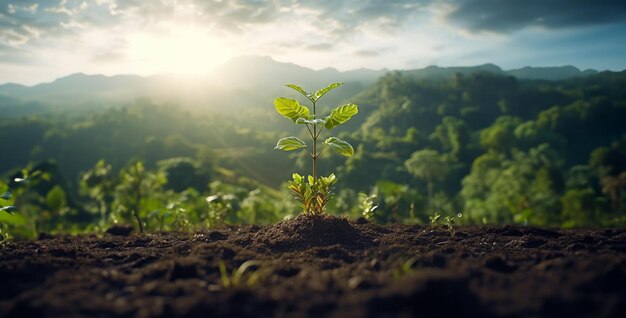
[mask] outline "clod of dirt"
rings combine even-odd
[[[39,232],[38,240],[44,240],[53,239],[54,237],[54,236],[50,234],[45,232],[41,232],[40,234]]]
[[[116,236],[127,236],[131,233],[133,229],[131,226],[123,225],[113,225],[105,231],[105,233]]]
[[[362,247],[375,245],[372,239],[362,233],[351,225],[349,221],[345,219],[329,215],[300,215],[295,218],[280,222],[276,225],[265,227],[253,235],[252,240],[254,245],[266,247],[275,250],[292,250],[313,247],[337,245],[352,247]]]
[[[517,268],[516,266],[512,265],[501,257],[500,256],[496,256],[486,259],[484,262],[485,267],[486,267],[495,271],[503,273],[510,273],[514,272]]]

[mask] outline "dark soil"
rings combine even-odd
[[[66,317],[87,316],[118,317],[240,316],[280,316],[395,317],[399,316],[448,317],[626,317],[626,230],[554,230],[506,226],[501,227],[457,228],[453,238],[444,227],[398,225],[380,226],[361,221],[354,223],[332,217],[301,217],[266,227],[255,226],[231,227],[199,233],[128,234],[122,227],[102,236],[61,237],[42,235],[38,241],[8,243],[0,247],[0,317]],[[225,287],[221,283],[219,265],[221,261],[230,272],[249,260],[260,261],[246,272],[237,286]],[[246,284],[250,277],[259,279],[251,287]]]

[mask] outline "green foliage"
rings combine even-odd
[[[229,224],[271,223],[292,215],[298,202],[289,199],[295,195],[283,184],[291,169],[304,170],[311,160],[323,158],[325,164],[301,175],[335,175],[343,180],[332,191],[338,194],[326,207],[327,212],[359,217],[368,209],[361,207],[365,197],[376,194],[372,222],[405,222],[426,223],[435,211],[441,214],[439,222],[461,210],[464,215],[457,224],[512,223],[542,226],[626,226],[626,188],[623,175],[626,171],[626,127],[622,122],[626,115],[626,72],[603,74],[558,82],[518,80],[494,74],[467,74],[432,80],[416,77],[409,72],[391,72],[366,89],[351,84],[329,94],[339,83],[311,93],[289,84],[307,105],[288,99],[279,104],[289,121],[269,113],[256,96],[241,96],[249,106],[227,116],[221,107],[186,109],[177,105],[160,105],[145,99],[119,107],[90,107],[35,116],[0,118],[0,142],[11,154],[0,157],[0,177],[7,182],[0,193],[0,222],[4,237],[35,238],[39,232],[72,233],[103,231],[114,222],[137,222],[133,214],[132,182],[122,177],[132,162],[142,161],[146,174],[159,176],[155,186],[142,185],[138,211],[145,231],[198,229]],[[330,136],[321,136],[317,144],[306,139],[306,133],[317,135],[348,116],[336,138],[358,144],[353,155],[344,160],[351,148],[323,142]],[[271,150],[282,136],[294,136],[307,145],[287,156]],[[330,108],[350,102],[368,110],[366,117],[352,115],[350,108]],[[437,152],[429,169],[427,160],[411,160],[414,153],[426,150]],[[314,116],[314,103],[325,110],[324,116]],[[225,99],[216,96],[216,106]],[[219,199],[205,200],[216,195]]]
[[[306,214],[317,215],[323,214],[326,210],[326,205],[333,195],[332,189],[337,180],[334,174],[332,174],[327,177],[319,177],[316,181],[311,175],[306,179],[302,176],[294,172],[293,177],[293,181],[289,181],[289,185],[288,189],[295,195],[295,199],[299,202],[299,206]]]
[[[154,207],[160,206],[158,197],[153,196],[153,193],[158,193],[166,182],[166,179],[162,173],[147,171],[144,166],[143,162],[139,161],[120,172],[120,183],[116,188],[116,198],[114,204],[114,208],[124,219],[128,220],[130,216],[134,217],[140,231],[143,233],[144,229],[144,225],[142,218]]]
[[[4,212],[6,213],[13,214],[13,213],[16,209],[13,205],[13,201],[11,192],[9,190],[8,185],[7,185],[1,181],[0,182],[0,212]]]
[[[296,150],[301,148],[305,148],[306,146],[305,142],[300,139],[296,137],[284,137],[286,138],[281,138],[274,149],[283,150],[287,151]]]
[[[333,129],[335,127],[345,123],[358,113],[358,106],[354,104],[346,104],[339,107],[333,110],[329,116],[324,119],[323,123],[325,128],[329,130]]]
[[[94,167],[82,173],[80,179],[79,189],[80,193],[95,201],[95,208],[89,207],[92,211],[100,216],[99,225],[104,227],[111,212],[111,209],[115,187],[115,179],[112,172],[112,166],[103,160],[99,160]]]
[[[443,182],[449,172],[449,164],[446,156],[438,153],[436,150],[426,149],[424,150],[416,151],[411,156],[404,164],[409,173],[427,183],[428,195],[428,203],[429,209],[431,212],[433,208],[434,186],[435,181]]]
[[[598,209],[598,203],[595,194],[592,189],[586,188],[588,189],[576,189],[568,190],[561,198],[561,202],[563,207],[561,212],[563,219],[567,220],[563,224],[563,226],[569,228],[574,227],[578,227],[595,223],[595,213]]]
[[[456,234],[456,218],[453,216],[447,216],[444,218],[445,222],[446,228],[451,238],[455,238]],[[460,218],[461,216],[459,213],[458,217]]]
[[[295,172],[293,176],[293,181],[289,181],[289,187],[304,212],[312,215],[323,214],[326,210],[326,205],[332,197],[332,187],[337,181],[335,175],[331,173],[328,177],[318,177],[317,168],[317,159],[327,147],[344,156],[350,157],[354,155],[354,149],[349,143],[336,137],[330,137],[325,140],[322,149],[318,151],[317,142],[324,127],[329,130],[346,122],[359,112],[356,104],[349,104],[337,107],[325,118],[317,118],[316,109],[316,102],[328,92],[342,85],[342,83],[333,83],[327,87],[319,90],[314,94],[309,93],[297,85],[290,84],[285,85],[306,97],[312,104],[313,114],[311,115],[308,108],[300,105],[298,101],[283,97],[275,99],[274,104],[278,113],[298,124],[305,124],[312,140],[312,149],[309,150],[305,142],[296,137],[287,137],[280,139],[274,149],[289,151],[291,150],[304,149],[309,155],[312,161],[312,175],[306,179]]]
[[[305,106],[300,105],[298,101],[293,99],[285,98],[280,98],[275,99],[274,104],[276,109],[278,113],[293,121],[295,123],[300,118],[309,119],[310,110]]]
[[[371,222],[379,222],[376,211],[379,205],[375,205],[375,200],[378,198],[376,193],[367,194],[363,193],[359,193],[359,210],[362,211],[362,216],[366,219]]]
[[[335,151],[340,154],[347,157],[350,157],[354,155],[354,150],[352,146],[347,142],[338,138],[334,137],[330,137],[324,141],[324,144],[328,146]]]
[[[13,215],[13,214],[16,209],[13,205],[12,195],[9,191],[8,185],[0,181],[0,243],[11,237],[8,231],[4,228],[6,227],[5,223],[7,220],[5,213],[9,215]]]
[[[429,222],[431,225],[432,226],[438,225],[439,220],[441,216],[439,213],[435,212],[434,214],[429,216]]]
[[[392,275],[394,279],[398,280],[403,278],[409,275],[414,272],[415,272],[415,268],[417,264],[417,260],[419,260],[415,257],[410,258],[405,261],[402,264],[393,270]]]

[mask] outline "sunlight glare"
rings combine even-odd
[[[216,66],[225,62],[231,56],[228,48],[216,38],[199,29],[188,27],[172,27],[167,35],[159,35],[143,33],[132,35],[129,40],[130,44],[129,55],[132,62],[142,73],[155,74],[163,73],[186,74],[204,74]]]

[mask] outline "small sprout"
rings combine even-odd
[[[447,227],[448,232],[452,238],[454,238],[456,234],[456,218],[453,216],[446,216],[445,219],[446,229]],[[462,217],[462,214],[460,213],[455,217],[460,218]]]
[[[435,212],[433,215],[429,216],[429,218],[431,226],[435,226],[438,225],[439,220],[441,216],[439,213]]]
[[[261,261],[251,260],[247,261],[243,263],[237,268],[233,269],[232,273],[228,273],[226,266],[224,262],[220,260],[218,264],[220,273],[220,283],[223,288],[235,288],[243,285],[244,283],[246,287],[251,287],[255,285],[258,281],[260,277],[260,272],[252,267],[261,267]],[[246,271],[250,272],[246,276]]]
[[[400,267],[394,269],[392,274],[394,279],[399,279],[413,272],[414,271],[414,267],[417,260],[415,257],[413,257],[403,262]]]
[[[376,193],[371,193],[373,194],[368,195],[364,193],[359,193],[359,200],[360,202],[359,207],[362,212],[363,217],[367,220],[371,222],[375,220],[375,212],[379,206],[374,204],[374,201],[377,197]]]

